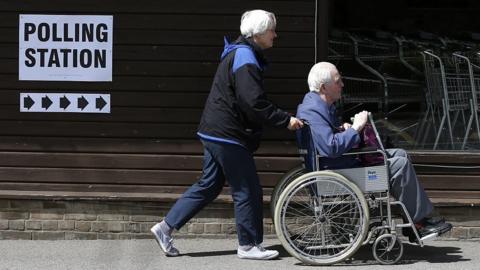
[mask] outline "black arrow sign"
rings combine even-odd
[[[96,107],[97,109],[102,110],[105,106],[107,104],[105,100],[103,99],[104,98],[100,96],[99,98],[96,98]]]
[[[71,103],[65,95],[63,96],[65,97],[61,97],[60,100],[60,108],[61,108],[65,110]]]
[[[42,98],[42,108],[45,108],[47,111],[48,109],[52,104],[52,101],[47,97],[49,96],[46,96]]]
[[[82,97],[78,98],[77,104],[78,102],[78,109],[79,107],[82,111],[85,107],[87,107],[89,103],[88,102],[84,97],[83,95]]]
[[[30,109],[34,104],[35,103],[33,99],[29,96],[25,97],[24,98],[24,106],[25,108]]]

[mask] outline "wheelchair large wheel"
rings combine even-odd
[[[276,185],[273,190],[271,196],[270,204],[270,208],[272,220],[274,222],[275,209],[276,203],[278,200],[282,191],[283,191],[288,184],[290,184],[293,180],[307,172],[306,168],[302,165],[300,165],[290,170],[282,176],[282,177]]]
[[[318,171],[302,175],[290,183],[281,194],[276,206],[274,219],[276,233],[284,248],[293,256],[307,264],[320,265],[328,265],[340,262],[351,256],[362,244],[367,234],[369,219],[369,214],[365,197],[359,188],[340,174],[329,171]]]

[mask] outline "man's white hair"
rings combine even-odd
[[[335,65],[332,64],[328,62],[320,62],[316,64],[315,64],[311,69],[308,76],[308,84],[310,91],[319,92],[322,85],[331,82],[333,79],[332,75],[332,71],[336,69]]]
[[[275,29],[276,25],[276,19],[274,14],[270,12],[263,10],[250,10],[242,14],[241,21],[240,30],[242,35],[248,38],[252,37],[254,35],[260,34],[264,34],[268,30]]]

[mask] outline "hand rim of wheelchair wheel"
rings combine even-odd
[[[304,263],[316,265],[328,265],[340,262],[350,257],[361,246],[364,239],[367,234],[369,214],[366,200],[360,189],[353,183],[341,175],[331,171],[317,171],[303,175],[292,181],[281,194],[276,206],[275,215],[275,229],[282,244],[289,253]],[[311,221],[311,225],[299,226],[307,230],[299,234],[292,234],[296,229],[286,218],[290,203],[294,203],[291,199],[299,193],[298,198],[303,203],[294,202],[305,208],[300,211],[294,209],[291,211],[297,211],[300,218]],[[315,183],[318,191],[321,195],[309,195],[307,191],[300,194],[304,189],[311,188]],[[337,193],[328,193],[331,188]],[[343,199],[338,199],[338,193]],[[321,209],[326,209],[324,215]],[[348,219],[350,224],[345,223]],[[310,212],[311,216],[306,215]],[[294,223],[299,224],[298,220]],[[317,204],[313,203],[318,200]],[[353,217],[347,215],[354,215]]]
[[[385,265],[389,265],[397,263],[402,257],[403,253],[403,245],[399,237],[395,235],[389,234],[383,234],[376,239],[373,245],[372,250],[373,255],[376,260],[380,263]],[[395,242],[392,246],[391,240],[392,242],[395,238]]]

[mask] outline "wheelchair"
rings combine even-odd
[[[380,145],[380,149],[359,149],[343,154],[348,155],[376,154],[383,155],[384,163],[376,166],[331,170],[320,170],[319,166],[321,159],[314,147],[310,128],[307,122],[303,128],[297,131],[297,140],[300,154],[303,160],[303,165],[293,169],[286,174],[277,185],[272,193],[271,208],[276,234],[284,248],[293,256],[306,264],[315,265],[329,265],[341,262],[351,257],[362,245],[371,244],[374,258],[381,264],[395,264],[402,258],[403,252],[402,242],[397,233],[398,228],[411,228],[419,245],[423,247],[423,241],[430,238],[436,237],[436,234],[420,238],[412,220],[403,203],[394,200],[389,193],[389,174],[387,157],[371,115],[368,117]],[[399,206],[403,219],[409,222],[397,223],[391,211],[394,205]]]

